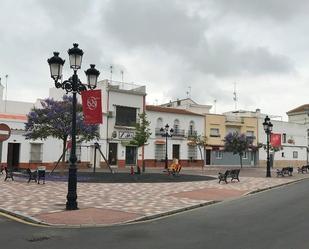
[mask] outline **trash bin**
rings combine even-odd
[[[44,181],[43,182],[44,185],[45,183],[45,175],[46,167],[44,166],[39,166],[37,169],[37,179],[38,177],[37,181],[39,185],[40,184],[40,180]]]

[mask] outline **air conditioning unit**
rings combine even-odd
[[[113,117],[113,111],[108,111],[107,115],[109,118]]]

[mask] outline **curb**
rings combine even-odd
[[[26,215],[18,211],[13,211],[15,212],[2,208],[0,208],[0,216],[1,214],[1,213],[23,221],[26,222],[30,223],[34,225],[50,226],[54,226],[52,224],[46,223],[31,216]]]
[[[218,203],[223,201],[208,201],[206,202],[186,207],[173,210],[153,215],[143,216],[145,217],[140,218],[130,221],[124,222],[124,224],[128,224],[137,222],[141,222],[146,221],[163,217],[187,211],[201,207],[210,205]]]
[[[309,178],[301,178],[303,179],[298,179],[293,181],[284,183],[277,185],[269,187],[264,188],[251,191],[245,194],[246,195],[244,196],[249,195],[261,192],[272,189],[281,187],[287,185],[289,185],[295,183],[300,182]]]

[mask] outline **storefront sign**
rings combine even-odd
[[[119,131],[119,139],[133,139],[134,135],[134,132],[132,131]]]

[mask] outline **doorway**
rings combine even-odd
[[[20,143],[8,143],[7,161],[7,164],[8,168],[15,170],[18,169],[19,165],[20,149]]]
[[[211,163],[211,150],[210,149],[206,149],[206,165],[210,165]]]
[[[126,146],[126,151],[125,164],[128,165],[136,165],[136,157],[137,151],[136,147],[132,146]]]
[[[116,143],[109,143],[109,150],[108,161],[110,165],[117,165],[117,152],[118,144]]]
[[[180,157],[180,145],[178,144],[173,144],[172,151],[173,152],[172,155],[172,159],[178,159],[179,161]]]

